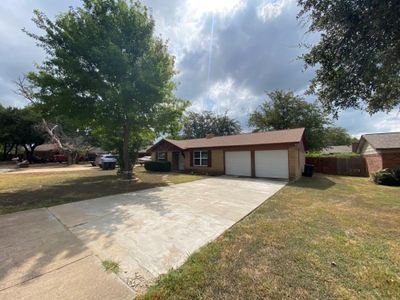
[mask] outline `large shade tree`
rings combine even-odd
[[[204,138],[208,134],[213,134],[217,136],[221,136],[239,134],[241,130],[241,127],[238,121],[228,116],[227,113],[221,115],[208,111],[204,111],[199,113],[195,112],[188,112],[184,119],[183,130],[183,138]]]
[[[326,125],[330,124],[329,116],[322,110],[320,106],[314,103],[309,103],[292,92],[277,91],[267,92],[268,99],[254,112],[250,115],[249,122],[249,126],[254,128],[257,131],[264,131],[288,129],[304,127],[308,146],[310,150],[318,150],[325,147],[324,131]]]
[[[341,0],[298,0],[302,9],[299,16],[306,19],[309,25],[309,31],[320,34],[320,41],[310,48],[303,58],[307,66],[316,68],[315,76],[311,83],[309,92],[316,94],[323,105],[327,110],[336,114],[340,109],[353,108],[364,108],[370,113],[381,111],[388,111],[400,105],[400,0],[361,0],[357,1]]]
[[[43,35],[26,32],[47,52],[47,57],[35,72],[27,73],[28,84],[32,91],[30,98],[49,116],[65,116],[74,121],[77,127],[90,129],[101,133],[103,139],[112,141],[122,160],[123,178],[132,178],[132,163],[136,158],[136,151],[144,136],[154,135],[179,129],[178,121],[187,105],[185,101],[176,98],[173,94],[175,84],[172,79],[175,73],[174,64],[174,57],[169,54],[165,42],[154,34],[154,22],[146,8],[137,2],[133,3],[120,0],[84,0],[82,7],[70,10],[58,16],[54,22],[39,11],[35,11],[33,20],[39,29],[44,31]]]

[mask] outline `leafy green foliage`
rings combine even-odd
[[[345,128],[339,127],[328,127],[324,129],[325,140],[325,144],[328,146],[350,145],[354,142],[357,142],[357,139],[352,137],[351,136],[347,131]]]
[[[171,171],[171,163],[168,161],[147,161],[146,163],[145,161],[144,168],[148,171],[154,171],[163,172],[167,172]]]
[[[309,103],[300,97],[293,94],[294,92],[274,91],[267,94],[269,98],[258,109],[250,115],[249,122],[249,126],[255,128],[255,131],[263,131],[278,130],[304,127],[306,130],[306,138],[307,144],[310,150],[319,150],[326,146],[324,138],[324,127],[330,123],[328,116],[316,103]]]
[[[337,0],[298,0],[299,5],[303,7],[298,17],[307,17],[311,20],[309,30],[320,34],[320,41],[309,49],[309,52],[302,57],[307,67],[317,67],[316,74],[310,85],[309,92],[317,94],[324,107],[329,111],[337,114],[340,109],[353,108],[364,108],[370,113],[381,111],[389,111],[400,104],[400,2],[396,0],[369,0],[359,1]]]
[[[217,136],[235,135],[240,133],[241,129],[239,122],[226,115],[228,114],[219,115],[209,111],[204,111],[200,113],[192,112],[188,113],[185,118],[183,128],[183,138],[204,138],[208,134],[214,134]]]
[[[72,9],[58,16],[54,23],[40,11],[35,11],[34,21],[38,28],[44,31],[44,35],[29,33],[47,53],[47,57],[38,70],[27,75],[28,82],[34,89],[32,96],[38,106],[50,116],[64,116],[74,120],[77,126],[91,129],[100,135],[100,140],[113,146],[124,160],[124,173],[131,173],[134,158],[130,155],[143,140],[143,136],[153,136],[178,130],[182,114],[187,105],[186,101],[174,97],[175,84],[172,79],[175,73],[174,66],[174,57],[170,55],[164,41],[154,35],[154,22],[147,9],[138,2],[128,4],[122,0],[84,0],[81,8]]]
[[[356,153],[352,152],[335,153],[331,154],[321,154],[320,152],[316,151],[317,152],[312,151],[306,153],[306,157],[315,158],[333,157],[338,158],[346,158],[359,157],[360,155]]]
[[[400,186],[400,166],[396,168],[388,169],[384,169],[376,172],[372,174],[372,178],[374,182],[381,185],[396,186]]]
[[[0,142],[3,148],[3,159],[6,159],[13,147],[22,146],[25,148],[27,159],[30,160],[33,154],[35,148],[39,145],[44,143],[47,137],[46,134],[40,125],[41,117],[30,107],[28,107],[21,109],[9,107],[0,109]]]

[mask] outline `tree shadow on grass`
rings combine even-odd
[[[312,177],[303,177],[299,180],[290,183],[289,185],[292,186],[296,187],[309,189],[326,190],[332,187],[336,184],[335,182],[323,176],[319,175],[315,175]]]

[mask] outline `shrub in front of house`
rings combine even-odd
[[[375,172],[372,176],[373,181],[377,184],[383,185],[394,186],[400,186],[400,167],[394,167],[396,168],[389,169],[385,169]]]
[[[167,172],[171,171],[171,163],[168,161],[147,161],[146,163],[145,161],[144,168],[148,171],[154,171],[163,172]]]

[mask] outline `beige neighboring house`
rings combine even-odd
[[[57,144],[47,143],[49,144],[42,144],[36,147],[34,153],[37,156],[43,159],[50,159],[55,155],[60,153],[60,149]]]
[[[368,172],[370,174],[377,171],[381,169],[387,168],[400,167],[400,132],[391,132],[387,133],[383,133],[367,134],[361,136],[359,144],[357,149],[357,153],[360,153],[365,159]]]
[[[299,178],[304,170],[305,158],[305,145],[304,128],[293,129],[226,136],[219,136],[209,135],[205,138],[196,139],[180,140],[162,139],[150,148],[152,160],[166,161],[170,161],[173,170],[180,171],[190,171],[198,173],[220,175],[224,174],[237,176],[275,178],[294,180]]]
[[[321,154],[327,155],[330,154],[345,153],[349,153],[353,152],[352,147],[353,146],[344,145],[341,145],[337,146],[331,146],[327,147],[322,150],[321,149]]]

